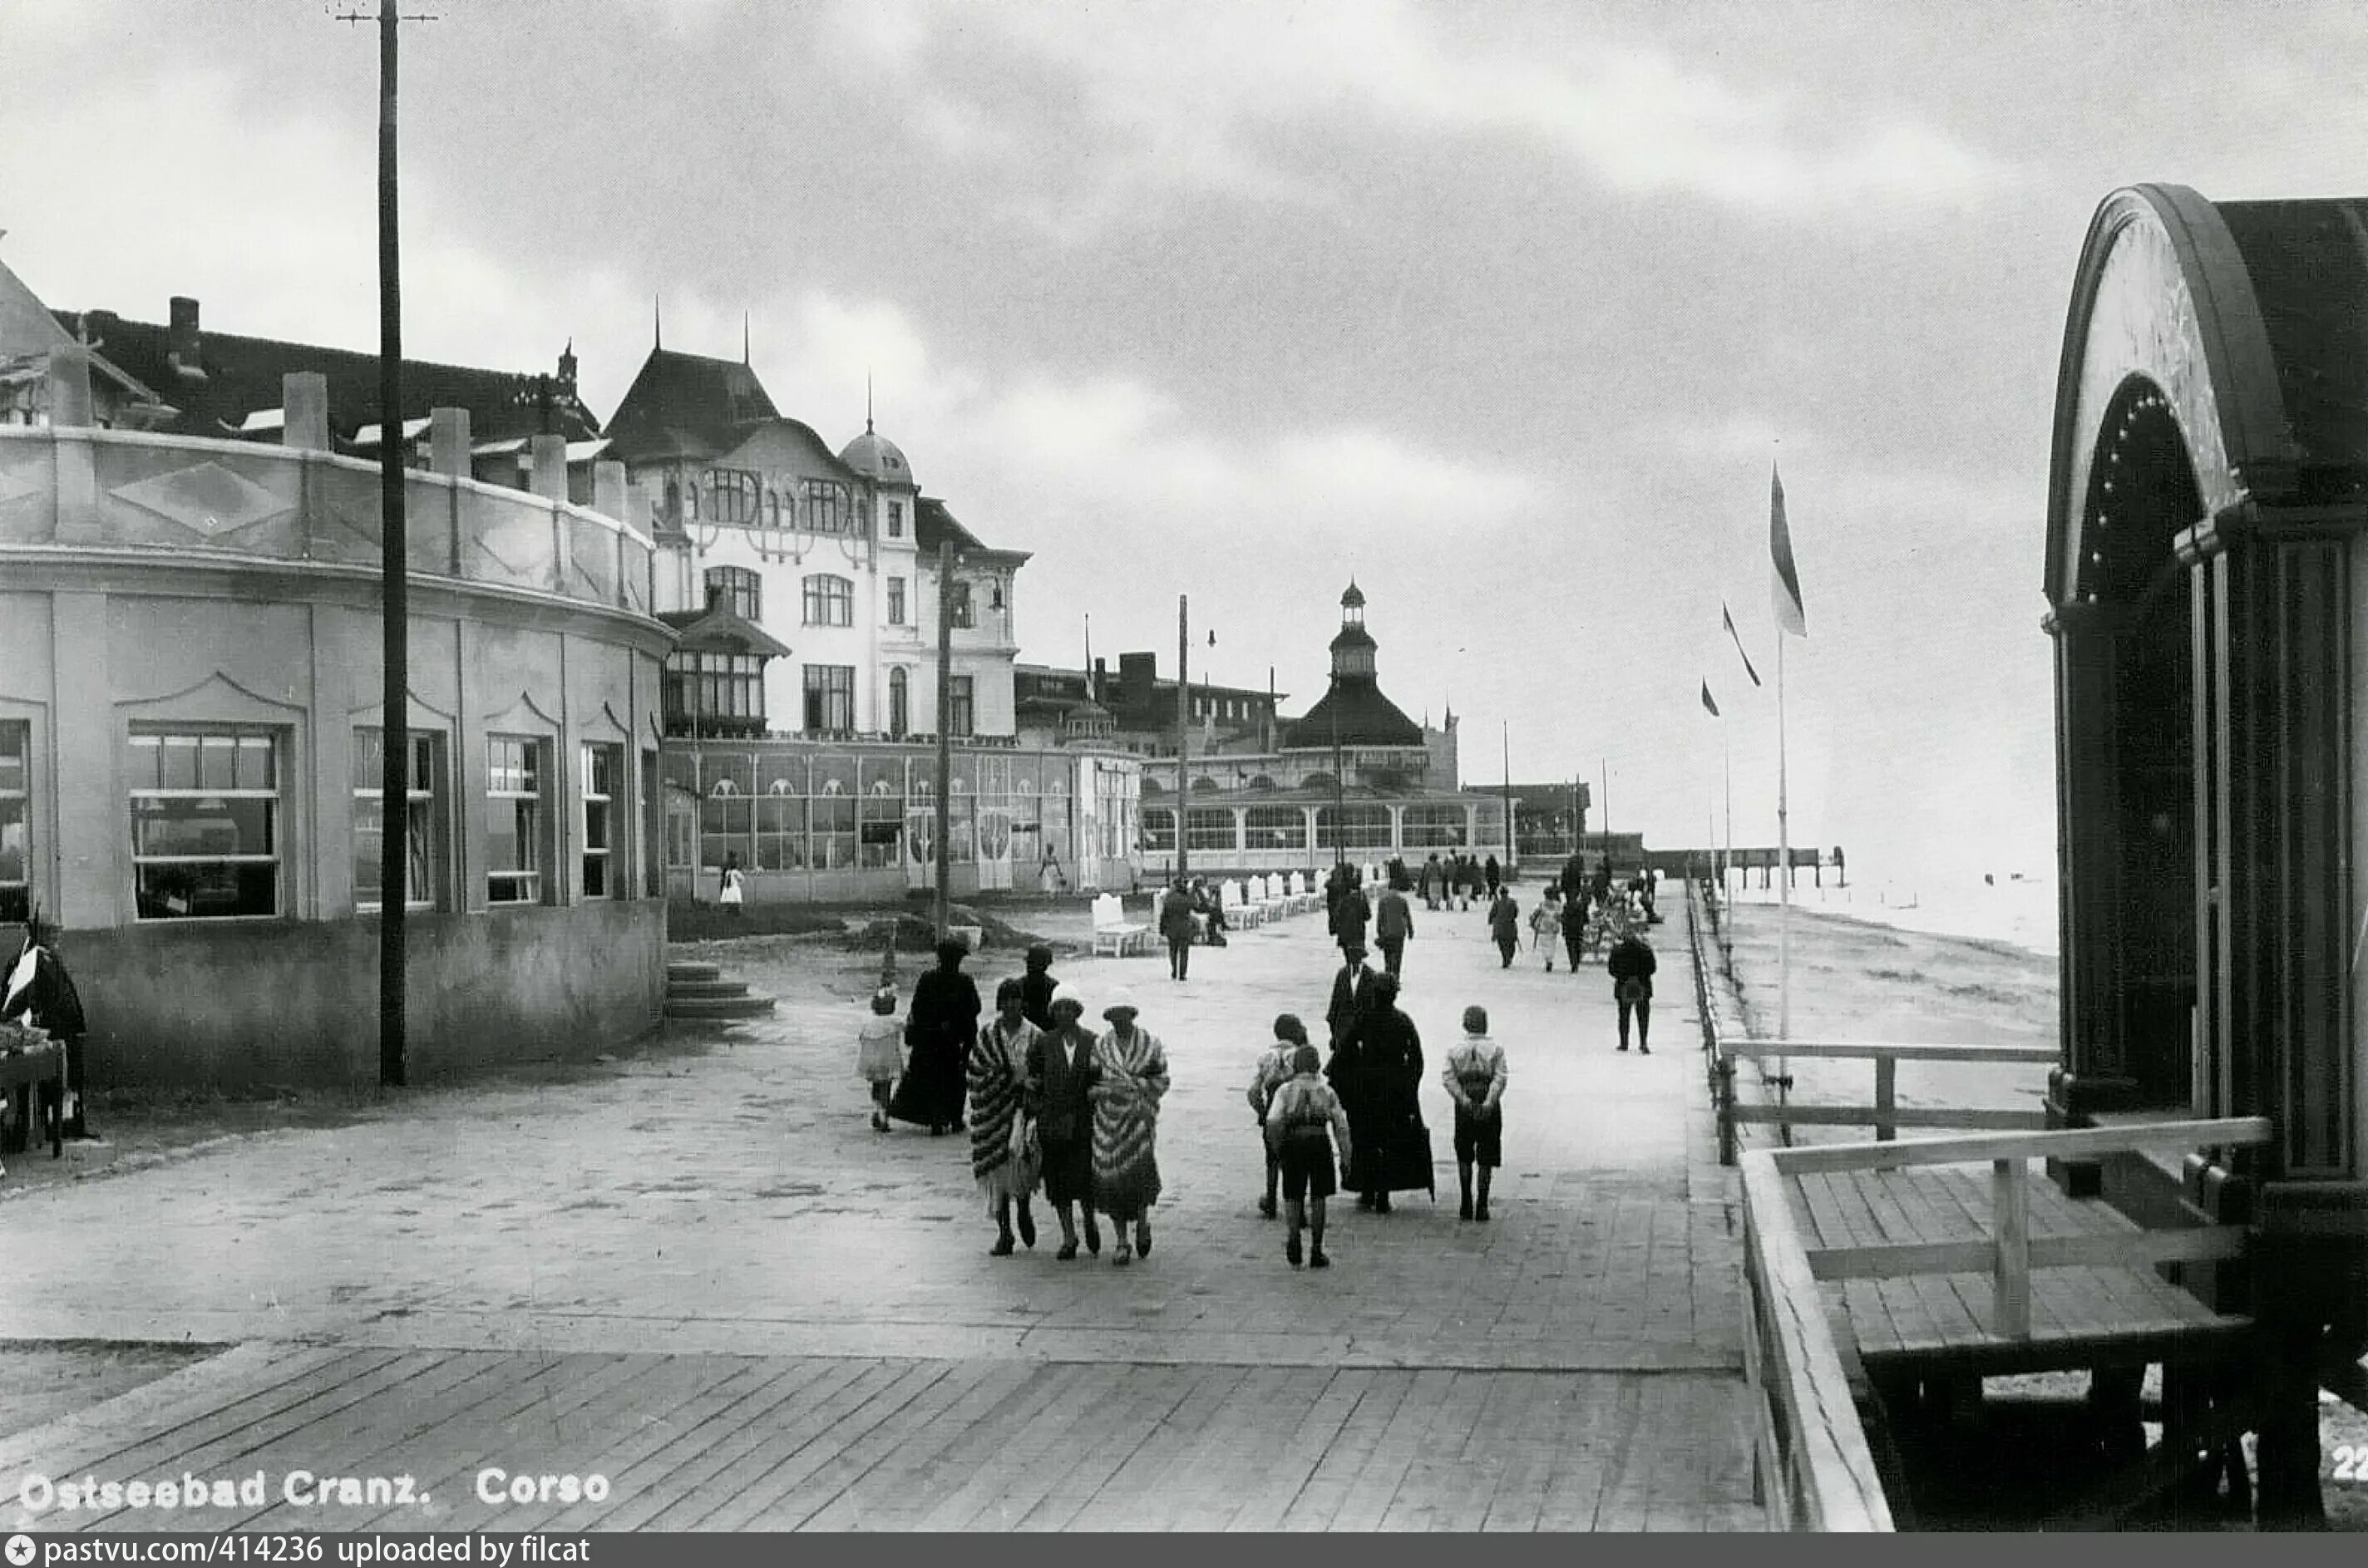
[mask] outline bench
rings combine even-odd
[[[1131,949],[1149,952],[1152,928],[1148,923],[1126,920],[1122,901],[1116,893],[1105,893],[1096,896],[1091,904],[1093,951],[1098,956],[1107,949],[1111,957],[1124,957]]]

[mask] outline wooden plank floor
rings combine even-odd
[[[2008,1340],[1991,1332],[1992,1284],[1987,1274],[1920,1275],[1899,1279],[1828,1281],[1825,1285],[1828,1315],[1871,1369],[1910,1361],[1963,1361],[1985,1370],[2015,1371],[2087,1366],[2102,1355],[2136,1357],[2241,1333],[2248,1320],[2219,1314],[2149,1267],[2040,1267],[2031,1272],[2032,1334],[2028,1341]],[[1986,1241],[1991,1236],[1988,1168],[1918,1166],[1896,1169],[1804,1174],[1791,1181],[1796,1217],[1815,1247],[1832,1248],[1914,1243]],[[2070,1199],[2043,1175],[2028,1176],[2030,1232],[2032,1238],[2123,1233],[2136,1227],[2103,1201]]]
[[[264,1503],[172,1511],[172,1528],[814,1529],[1754,1529],[1744,1392],[1734,1378],[1713,1374],[1108,1364],[927,1359],[356,1350],[303,1356],[256,1379],[244,1396],[158,1410],[149,1431],[70,1430],[40,1465],[58,1478],[267,1477]],[[491,1464],[516,1474],[601,1472],[612,1487],[606,1501],[489,1506],[476,1493],[479,1469]],[[409,1475],[423,1504],[290,1506],[282,1479],[299,1469],[318,1475]],[[155,1510],[43,1514],[46,1529],[159,1528]]]

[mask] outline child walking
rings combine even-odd
[[[1543,956],[1545,971],[1553,972],[1555,951],[1560,943],[1562,913],[1555,888],[1549,886],[1530,918],[1536,949]]]
[[[1338,1139],[1338,1162],[1344,1175],[1352,1158],[1349,1120],[1336,1094],[1320,1075],[1320,1057],[1312,1044],[1295,1047],[1292,1063],[1294,1075],[1276,1091],[1266,1116],[1267,1137],[1279,1163],[1289,1226],[1285,1255],[1293,1268],[1302,1263],[1301,1230],[1309,1228],[1313,1244],[1306,1261],[1315,1269],[1331,1267],[1325,1249],[1326,1199],[1336,1191],[1334,1138]]]
[[[1441,1077],[1454,1103],[1454,1148],[1461,1187],[1460,1220],[1485,1222],[1489,1220],[1488,1200],[1493,1170],[1501,1164],[1502,1099],[1508,1074],[1502,1048],[1487,1037],[1488,1018],[1485,1008],[1475,1006],[1466,1007],[1462,1019],[1466,1037],[1450,1051]],[[1474,1205],[1474,1165],[1478,1167],[1477,1201]]]
[[[1273,1025],[1275,1043],[1259,1056],[1247,1092],[1248,1102],[1259,1125],[1265,1150],[1266,1186],[1257,1209],[1262,1218],[1274,1219],[1278,1214],[1277,1192],[1281,1166],[1272,1142],[1263,1141],[1265,1121],[1274,1093],[1295,1074],[1292,1061],[1297,1047],[1310,1044],[1305,1027],[1294,1015],[1280,1014]]]
[[[871,995],[870,1015],[859,1029],[857,1076],[868,1082],[874,1107],[871,1122],[875,1131],[884,1133],[890,1130],[887,1112],[893,1085],[902,1069],[901,1028],[896,1016],[898,1008],[897,994],[894,985],[882,985]]]

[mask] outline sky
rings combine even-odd
[[[1466,782],[1589,778],[1596,824],[1681,847],[1731,832],[1736,845],[1774,844],[1780,767],[1768,539],[1770,471],[1781,467],[1809,635],[1784,641],[1783,759],[1793,844],[1845,846],[1855,877],[1930,885],[2054,869],[2052,649],[2040,629],[2049,417],[2074,267],[2090,213],[2121,185],[2176,182],[2216,199],[2359,194],[2368,128],[2368,10],[2350,4],[1496,3],[937,3],[900,0],[407,0],[400,77],[405,351],[411,357],[531,370],[574,341],[586,400],[605,418],[649,350],[655,303],[668,347],[733,357],[744,334],[775,403],[839,446],[863,428],[865,389],[924,486],[990,545],[1035,552],[1015,589],[1023,660],[1064,663],[1147,647],[1173,672],[1178,595],[1189,598],[1195,676],[1282,690],[1293,713],[1321,694],[1341,589],[1362,586],[1384,690],[1414,717],[1459,716]],[[172,294],[197,296],[210,329],[375,348],[377,39],[322,0],[0,0],[0,256],[51,305],[162,321]],[[1720,626],[1725,602],[1767,685],[1755,691]]]

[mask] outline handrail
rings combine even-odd
[[[2209,1146],[2265,1144],[2272,1140],[2272,1128],[2266,1117],[2131,1123],[2029,1133],[2003,1133],[1877,1144],[1826,1144],[1765,1151],[1783,1174],[1795,1175],[1863,1168],[2030,1159],[2087,1159],[2108,1153],[2150,1152],[2182,1153]]]
[[[1900,1062],[1975,1062],[2055,1064],[2060,1058],[2055,1048],[2003,1044],[1745,1040],[1719,1040],[1720,1068],[1713,1075],[1722,1135],[1722,1163],[1732,1163],[1736,1125],[1744,1124],[1873,1126],[1879,1142],[1893,1141],[1900,1128],[2038,1129],[2045,1125],[2042,1111],[1954,1108],[1900,1108],[1896,1098],[1897,1066]],[[1786,1100],[1772,1106],[1740,1107],[1736,1101],[1732,1062],[1739,1059],[1869,1060],[1874,1067],[1874,1097],[1873,1106],[1842,1106]]]

